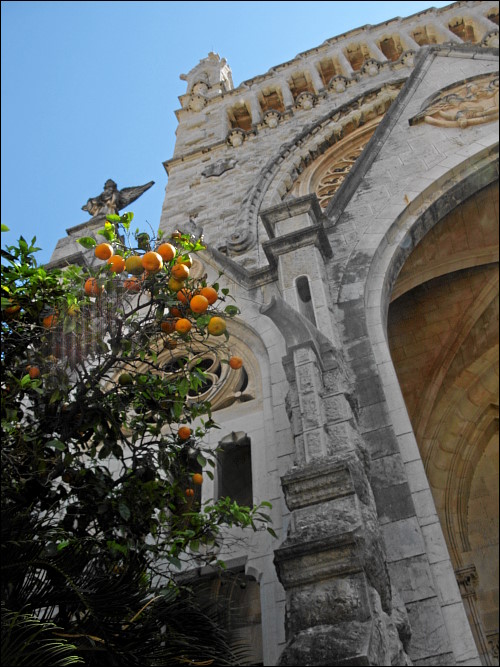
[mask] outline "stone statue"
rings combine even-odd
[[[87,203],[81,208],[92,216],[114,214],[118,214],[118,211],[126,207],[140,196],[154,184],[154,180],[144,185],[125,188],[119,191],[116,183],[109,178],[104,185],[104,189],[102,193],[96,197],[88,199]]]

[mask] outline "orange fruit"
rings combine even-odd
[[[193,488],[187,488],[185,492],[186,496],[189,497],[193,497],[195,493]]]
[[[216,290],[212,287],[208,286],[201,288],[200,293],[203,296],[208,300],[209,305],[212,305],[218,298],[218,294]]]
[[[132,277],[125,279],[124,283],[123,284],[124,289],[131,292],[139,292],[141,289],[141,284],[137,277],[133,276]]]
[[[126,266],[126,262],[125,262],[124,258],[119,255],[114,255],[106,261],[110,268],[110,271],[114,273],[121,273],[125,270]]]
[[[185,290],[180,289],[177,293],[177,299],[186,305],[191,297],[191,294]]]
[[[118,383],[122,386],[124,386],[129,385],[133,383],[133,379],[131,375],[128,373],[123,373],[119,376],[118,381]]]
[[[18,313],[20,311],[21,307],[19,304],[15,304],[12,299],[8,299],[12,305],[5,308],[5,313],[9,315],[14,315]]]
[[[191,429],[187,426],[181,426],[178,431],[178,437],[182,440],[186,440],[190,438],[191,436]]]
[[[187,319],[185,318],[181,318],[176,321],[175,325],[175,329],[178,333],[185,334],[189,332],[192,327],[192,326],[191,322]]]
[[[189,303],[190,307],[193,312],[198,314],[203,313],[207,310],[209,303],[207,298],[200,294],[197,294],[191,298]]]
[[[40,377],[40,370],[38,367],[34,366],[27,366],[26,370],[27,370],[29,375],[31,379],[35,379],[39,377]]]
[[[183,285],[184,284],[182,280],[179,280],[173,276],[169,278],[168,284],[168,288],[173,291],[177,292],[182,289]]]
[[[140,275],[143,273],[144,269],[141,256],[137,255],[131,255],[126,259],[125,264],[125,268],[128,273],[134,275]]]
[[[172,244],[168,243],[163,243],[157,248],[156,252],[162,257],[163,261],[168,262],[174,258],[176,254],[176,248]]]
[[[168,319],[170,320],[165,320],[161,322],[160,328],[164,333],[169,334],[175,331],[175,321],[172,319]]]
[[[232,356],[229,360],[229,365],[232,369],[236,370],[242,367],[243,363],[243,361],[241,357],[237,356]]]
[[[184,254],[186,255],[179,255],[176,260],[176,263],[185,265],[189,268],[191,268],[193,263],[192,257],[188,254]]]
[[[163,260],[160,254],[154,251],[148,251],[142,258],[142,265],[145,270],[151,273],[155,273],[162,269],[163,264]]]
[[[172,307],[170,309],[169,307],[169,312],[172,316],[173,317],[177,318],[178,317],[182,317],[182,314],[178,307]]]
[[[95,248],[94,253],[97,258],[101,260],[107,260],[113,256],[114,252],[113,247],[108,243],[99,243]]]
[[[199,485],[201,485],[203,481],[203,476],[199,473],[194,473],[192,476],[192,480],[194,484]]]
[[[224,319],[217,316],[213,316],[210,320],[207,326],[208,333],[214,336],[219,336],[223,334],[226,330],[226,323]]]
[[[95,278],[88,278],[84,286],[84,290],[87,295],[92,296],[99,296],[102,292],[104,290],[104,286],[100,286]]]
[[[56,325],[58,320],[58,316],[57,313],[53,313],[49,315],[45,317],[44,317],[42,322],[44,327],[46,328],[50,328]]]
[[[186,264],[177,263],[172,267],[171,274],[176,280],[183,281],[189,277],[189,269]]]

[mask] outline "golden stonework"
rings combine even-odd
[[[499,116],[499,84],[498,73],[494,73],[467,80],[450,88],[440,91],[428,102],[423,110],[409,121],[410,125],[414,125],[422,121],[434,125],[445,127],[457,127],[464,128],[497,120]]]

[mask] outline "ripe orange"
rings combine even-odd
[[[95,278],[88,278],[84,286],[84,290],[87,295],[92,296],[99,296],[102,292],[104,290],[104,286],[100,286]]]
[[[184,334],[188,333],[191,329],[192,327],[192,323],[186,318],[181,318],[176,321],[175,326],[175,330],[179,333]]]
[[[199,485],[201,485],[203,481],[203,476],[199,473],[194,473],[192,476],[192,480],[194,484]]]
[[[124,289],[130,292],[139,292],[141,289],[141,284],[137,277],[133,276],[132,277],[125,279],[124,283],[123,284]]]
[[[187,426],[181,426],[178,431],[178,437],[182,440],[186,440],[190,438],[191,436],[191,429]]]
[[[161,322],[160,328],[164,333],[169,334],[175,331],[175,321],[172,319],[168,319],[170,320],[165,320]]]
[[[176,292],[182,289],[183,285],[184,284],[182,280],[178,280],[178,279],[174,277],[170,277],[168,283],[168,288],[173,291]]]
[[[99,243],[95,248],[94,253],[97,258],[101,260],[107,260],[113,256],[114,252],[113,247],[108,243]]]
[[[141,256],[137,255],[131,255],[126,259],[125,264],[125,268],[128,273],[134,275],[140,275],[143,273],[144,269]]]
[[[12,299],[8,299],[12,305],[5,308],[5,313],[9,315],[14,315],[16,314],[20,311],[21,307],[19,304],[15,304]]]
[[[161,270],[163,264],[163,260],[160,254],[154,251],[148,251],[142,258],[142,265],[145,270],[151,273],[155,273]]]
[[[195,493],[193,488],[187,488],[185,492],[186,496],[189,497],[193,497]]]
[[[31,379],[36,379],[41,376],[40,375],[40,370],[38,367],[34,366],[27,366],[26,370],[27,370],[29,375]]]
[[[177,263],[172,267],[171,274],[176,280],[183,281],[189,277],[189,267],[185,264]]]
[[[176,254],[176,248],[172,244],[168,243],[163,243],[157,248],[156,252],[162,257],[163,261],[168,262],[174,258]]]
[[[114,255],[106,261],[110,268],[110,271],[114,273],[121,273],[125,270],[126,266],[126,262],[125,262],[124,258],[119,255]]]
[[[207,286],[205,287],[204,287],[200,290],[200,294],[205,297],[208,301],[209,305],[212,305],[218,298],[218,293],[213,287]]]
[[[214,336],[219,336],[223,334],[226,330],[226,323],[224,319],[217,316],[213,316],[210,320],[207,326],[208,333]]]
[[[195,313],[203,313],[207,310],[209,303],[207,298],[201,294],[197,294],[191,298],[189,303],[191,310]]]
[[[242,367],[243,363],[243,361],[241,357],[237,356],[232,356],[229,360],[229,365],[232,369],[236,370]]]
[[[181,289],[177,292],[177,299],[186,305],[191,297],[191,294],[185,290]]]
[[[185,265],[189,268],[191,268],[193,263],[192,257],[188,254],[184,254],[186,255],[179,255],[176,260],[176,263]]]
[[[53,313],[49,315],[45,317],[44,317],[42,322],[44,327],[48,329],[56,325],[58,320],[58,315],[57,313]]]
[[[182,317],[182,314],[178,307],[173,307],[169,308],[169,312],[171,316],[176,318],[178,317]]]

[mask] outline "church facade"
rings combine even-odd
[[[271,501],[273,526],[279,539],[259,532],[228,543],[220,555],[244,584],[234,588],[231,599],[246,610],[241,632],[253,646],[252,665],[498,665],[498,2],[461,2],[339,35],[234,88],[229,63],[213,52],[185,75],[186,93],[181,97],[174,155],[163,164],[169,177],[159,229],[203,234],[207,247],[192,269],[228,286],[242,312],[229,323],[231,351],[244,359],[244,368],[228,375],[216,358],[207,358],[208,383],[204,397],[211,400],[218,425],[210,444],[221,449],[215,480],[203,482],[203,499],[229,494],[241,502]],[[81,225],[57,245],[51,264],[72,256]]]

